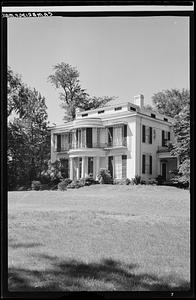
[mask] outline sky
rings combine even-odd
[[[14,72],[20,74],[24,83],[33,88],[37,89],[46,99],[47,110],[50,123],[62,124],[64,112],[60,105],[59,92],[47,79],[49,75],[53,73],[53,66],[59,63],[64,62],[76,67],[80,74],[81,86],[92,96],[117,96],[116,102],[133,102],[134,95],[143,94],[145,103],[152,105],[152,95],[163,90],[174,88],[180,89],[189,87],[189,18],[182,16],[157,16],[155,17],[70,17],[14,18],[8,18],[8,64]]]

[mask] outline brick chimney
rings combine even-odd
[[[136,96],[134,96],[134,104],[139,106],[142,107],[144,106],[144,95],[140,94]]]

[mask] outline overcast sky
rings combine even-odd
[[[118,102],[133,101],[134,96],[141,93],[145,98],[145,104],[152,104],[151,98],[154,93],[167,89],[176,88],[180,89],[189,87],[189,17],[162,17],[77,17],[23,18],[8,18],[8,65],[12,67],[13,71],[22,75],[23,82],[37,89],[45,97],[48,110],[49,122],[63,123],[62,119],[64,112],[60,107],[59,92],[47,81],[47,77],[52,73],[52,68],[55,64],[63,62],[68,63],[77,68],[80,73],[81,86],[92,96],[116,96]]]

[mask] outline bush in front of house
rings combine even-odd
[[[83,183],[78,180],[74,181],[73,181],[69,184],[67,186],[68,189],[72,189],[84,187],[84,183]]]
[[[67,186],[72,183],[72,180],[68,178],[63,180],[59,183],[58,184],[58,190],[61,191],[67,190]]]
[[[131,180],[128,178],[123,178],[121,179],[115,179],[113,180],[113,184],[122,185],[127,185],[131,184]]]
[[[113,184],[113,180],[111,176],[110,171],[107,169],[102,168],[101,170],[100,168],[98,175],[97,174],[98,182],[101,184]]]
[[[134,185],[138,185],[142,183],[143,184],[144,184],[142,180],[141,181],[141,176],[137,175],[136,174],[134,178],[132,178],[132,184]]]
[[[32,181],[31,185],[31,189],[34,190],[41,190],[41,186],[42,186],[40,181]]]
[[[164,179],[162,175],[158,175],[156,179],[157,183],[157,185],[162,185],[164,183]]]

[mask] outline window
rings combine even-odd
[[[86,114],[82,114],[82,117],[84,117],[88,116],[88,113],[84,113]]]
[[[162,147],[163,147],[167,146],[167,142],[170,141],[170,132],[162,130]]]
[[[122,155],[122,178],[127,178],[127,155]]]
[[[121,110],[123,108],[121,107],[117,107],[116,106],[115,111]]]
[[[134,107],[130,107],[130,110],[135,111],[136,111],[136,108]]]
[[[105,111],[104,110],[100,110],[99,112],[98,110],[98,114],[104,113]]]
[[[151,117],[154,118],[156,118],[156,115],[152,113],[151,112]]]
[[[143,125],[142,126],[142,141],[143,143],[147,143],[152,144],[152,127],[147,126]]]
[[[111,146],[112,146],[113,142],[113,127],[109,127],[108,130],[108,145]]]
[[[166,118],[164,118],[164,121],[168,122],[168,119]]]
[[[152,156],[147,154],[148,155],[144,155],[143,153],[142,158],[142,173],[145,174],[152,174]]]
[[[88,157],[88,175],[91,174],[93,174],[93,157]]]

